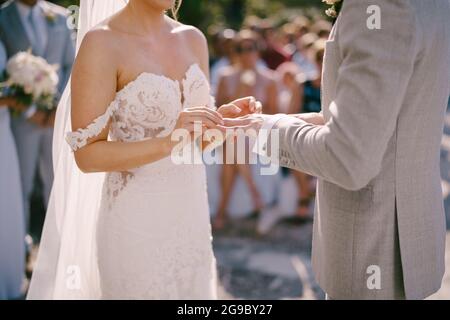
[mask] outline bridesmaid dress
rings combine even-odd
[[[24,241],[25,235],[24,215],[19,168],[15,143],[10,128],[10,117],[8,109],[4,107],[0,107],[0,300],[21,298],[21,289],[24,277],[25,263],[25,245]],[[4,70],[6,62],[6,52],[0,42],[0,71]]]

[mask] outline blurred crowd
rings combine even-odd
[[[321,111],[320,91],[322,67],[325,45],[332,28],[331,22],[320,18],[312,19],[305,16],[297,16],[292,21],[277,23],[269,19],[261,19],[252,16],[246,19],[241,30],[223,29],[212,27],[210,31],[211,43],[211,88],[219,105],[240,97],[255,96],[263,105],[263,113],[270,114],[282,113],[295,114]],[[264,201],[260,189],[268,188],[266,184],[275,182],[259,179],[260,183],[255,182],[257,173],[248,165],[236,164],[232,165],[224,164],[221,169],[219,198],[213,226],[218,230],[226,227],[229,216],[230,200],[234,191],[236,178],[239,177],[244,181],[252,200],[253,212],[261,215],[259,232],[267,232],[281,217],[290,216],[291,220],[304,221],[310,219],[315,186],[313,178],[299,172],[283,169],[275,196],[271,197],[270,201]],[[287,199],[279,191],[286,189],[279,184],[288,183],[287,179],[293,180],[296,193]],[[296,205],[290,209],[284,209],[283,200],[292,202],[293,197]]]

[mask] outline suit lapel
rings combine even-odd
[[[7,25],[11,26],[11,29],[17,42],[18,51],[28,50],[31,46],[31,43],[26,32],[21,19],[17,6],[14,1],[6,10],[8,10],[6,15]]]

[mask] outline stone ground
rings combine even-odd
[[[314,279],[311,269],[311,244],[312,226],[311,222],[301,225],[295,225],[288,223],[282,223],[276,226],[267,236],[261,237],[255,236],[256,221],[251,219],[234,221],[228,230],[214,235],[214,247],[219,269],[219,275],[221,284],[220,297],[224,299],[324,299],[324,293],[318,286]],[[443,138],[441,156],[441,163],[443,194],[447,218],[447,226],[446,267],[446,272],[441,290],[428,299],[450,300],[450,109],[446,116],[446,124]]]
[[[312,230],[312,223],[306,223],[302,225],[295,225],[291,223],[283,222],[279,224],[266,236],[255,236],[256,223],[254,219],[236,221],[225,231],[214,235],[214,249],[218,265],[221,285],[220,292],[220,297],[226,299],[323,299],[325,295],[314,281],[311,268],[310,257]]]

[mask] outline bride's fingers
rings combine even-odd
[[[188,111],[186,115],[188,119],[197,119],[200,121],[208,119],[218,124],[222,124],[225,122],[224,121],[220,115],[220,117],[212,113],[207,112],[203,110],[199,111]]]
[[[218,128],[218,123],[214,121],[207,118],[201,117],[191,117],[188,119],[188,123],[191,124],[198,124],[202,126],[210,129],[214,129]]]
[[[210,114],[214,116],[222,119],[223,118],[221,114],[215,110],[212,109],[207,107],[192,107],[194,108],[189,108],[185,110],[188,112],[197,112],[195,111],[205,112]]]
[[[199,130],[199,128],[198,124],[194,123],[187,123],[184,127],[183,125],[183,129],[187,130],[190,134],[197,132],[197,133],[208,134],[208,130],[219,130],[224,136],[225,137],[228,131],[227,132],[227,128],[224,127],[219,125],[207,126],[205,125],[201,126],[201,130]]]

